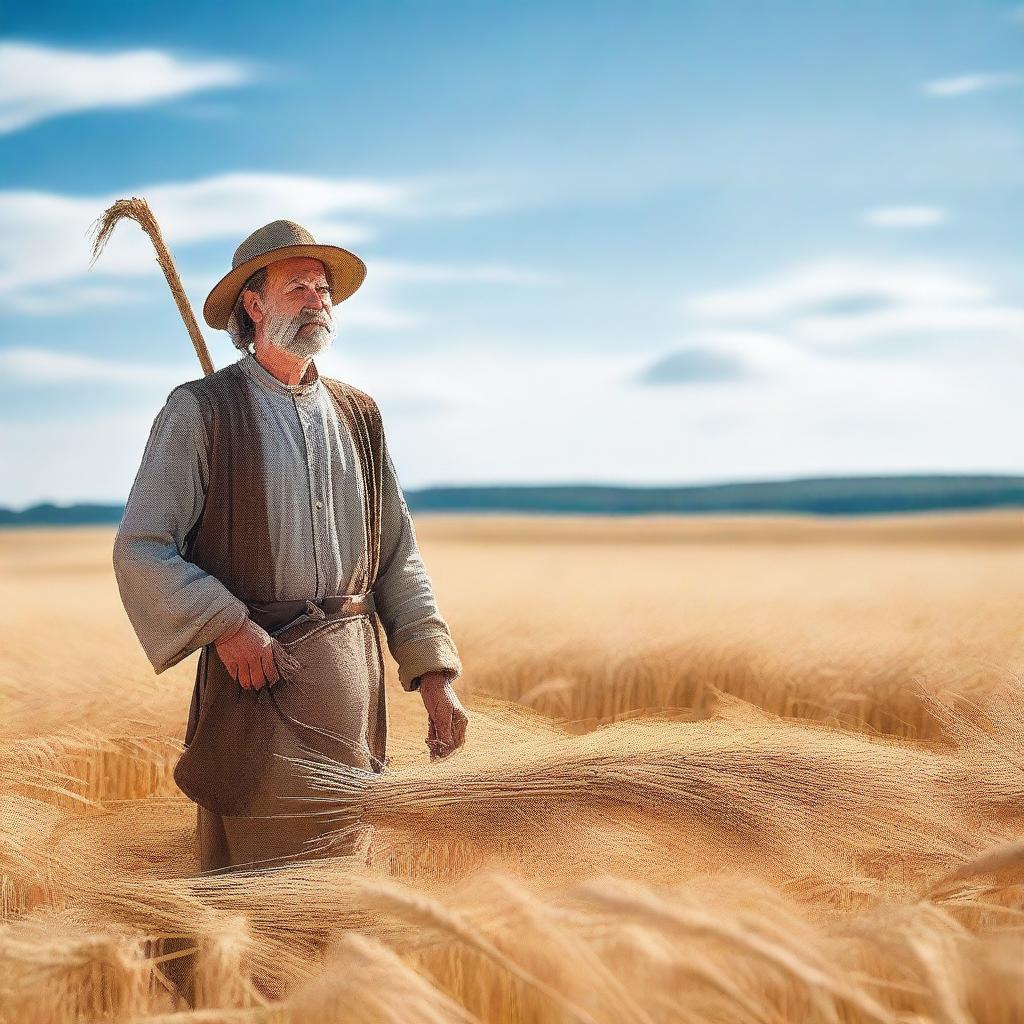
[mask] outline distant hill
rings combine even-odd
[[[1024,477],[1012,476],[917,475],[911,476],[829,477],[706,485],[649,487],[598,485],[530,485],[437,487],[405,491],[408,504],[413,512],[634,515],[639,514],[724,514],[785,513],[827,515],[859,515],[1017,507],[1024,508]],[[65,506],[42,504],[18,511],[0,508],[0,526],[53,526],[117,524],[124,505],[80,504]]]
[[[917,476],[830,477],[704,485],[656,487],[565,485],[488,487],[434,487],[407,495],[408,504],[415,511],[640,514],[798,513],[822,515],[853,515],[1008,507],[1024,507],[1024,477],[1004,476],[921,475]]]

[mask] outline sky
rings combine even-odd
[[[376,397],[402,486],[531,483],[675,484],[872,473],[1022,472],[1024,449],[1024,5],[980,0],[584,2],[265,3],[239,4],[36,4],[0,6],[0,505],[125,500],[154,418],[175,385],[202,373],[147,236],[126,221],[90,269],[88,227],[117,197],[144,196],[158,219],[197,314],[243,238],[264,223],[285,217],[358,254],[369,267],[364,286],[334,309],[338,334],[316,365]],[[239,358],[226,333],[203,327],[216,366]]]

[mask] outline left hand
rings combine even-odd
[[[430,750],[432,761],[449,755],[463,745],[469,718],[445,672],[429,672],[421,677],[419,689],[430,719],[426,744]]]

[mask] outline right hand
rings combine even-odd
[[[265,685],[272,685],[282,678],[287,679],[292,671],[299,668],[299,663],[284,649],[280,643],[250,618],[246,617],[241,626],[229,633],[223,635],[215,641],[217,653],[231,677],[237,681],[243,689],[260,689]]]

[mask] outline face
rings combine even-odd
[[[326,349],[333,339],[334,325],[330,292],[323,264],[318,260],[306,257],[297,257],[274,262],[268,266],[263,297],[251,292],[246,294],[245,303],[255,323],[260,326],[268,343],[299,358],[309,358]]]

